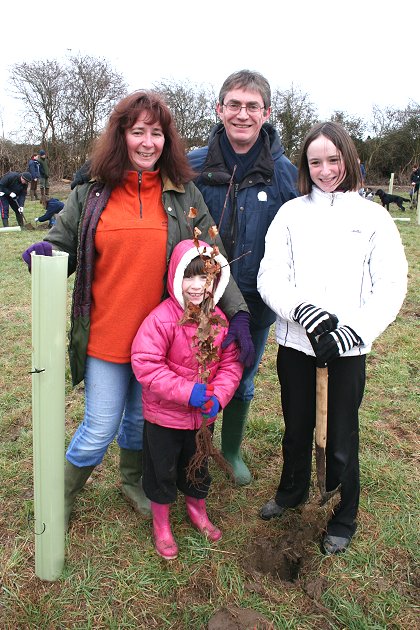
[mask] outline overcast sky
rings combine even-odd
[[[417,0],[399,0],[390,5],[376,0],[254,0],[207,2],[200,0],[124,0],[120,1],[76,0],[68,2],[45,0],[19,0],[15,5],[9,0],[2,11],[2,44],[0,56],[0,130],[9,138],[20,127],[19,102],[9,96],[8,77],[12,64],[52,59],[64,62],[66,55],[82,54],[106,59],[125,79],[131,89],[146,88],[163,79],[185,80],[213,86],[217,93],[225,78],[232,72],[245,68],[259,71],[267,77],[272,88],[287,89],[292,85],[307,94],[317,109],[320,118],[328,118],[333,111],[338,110],[370,120],[373,106],[406,108],[410,101],[420,102],[419,48],[420,4]]]

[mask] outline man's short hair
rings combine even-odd
[[[257,72],[248,70],[240,70],[230,75],[224,82],[220,90],[219,97],[219,104],[223,106],[224,99],[227,93],[233,89],[237,88],[241,88],[259,92],[263,100],[265,111],[271,106],[271,90],[270,85],[266,78],[261,74]]]

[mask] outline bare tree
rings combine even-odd
[[[331,121],[339,123],[344,127],[355,142],[362,141],[365,135],[367,127],[366,123],[361,118],[349,116],[346,112],[335,110],[330,118]]]
[[[379,177],[389,177],[390,173],[395,173],[397,182],[403,183],[407,181],[413,164],[418,163],[420,155],[420,105],[412,101],[404,110],[388,107],[382,110],[375,106],[373,113],[373,122],[372,127],[375,132],[374,138],[369,138],[371,151],[371,163]]]
[[[25,110],[29,114],[26,129],[30,144],[40,144],[47,148],[50,159],[55,176],[71,178],[75,170],[85,161],[92,141],[99,133],[116,100],[124,96],[127,91],[127,85],[119,74],[112,69],[106,60],[79,55],[68,58],[65,65],[50,60],[31,63],[17,64],[12,67],[10,81],[14,89],[14,96],[23,102]]]
[[[23,102],[24,108],[31,119],[36,118],[41,144],[45,145],[49,141],[53,145],[55,144],[59,127],[61,108],[61,100],[64,84],[64,75],[62,66],[55,60],[48,60],[30,63],[16,64],[11,68],[10,81],[14,89],[14,96]]]
[[[177,128],[180,134],[186,143],[188,150],[207,144],[210,131],[213,126],[217,121],[215,109],[217,99],[215,93],[211,88],[186,82],[180,82],[163,80],[153,85],[154,89],[164,95],[168,105],[174,116]]]
[[[127,93],[127,85],[120,74],[113,70],[105,59],[78,55],[69,57],[68,65],[66,69],[66,81],[64,101],[63,121],[65,125],[65,138],[76,145],[78,153],[85,158],[92,142],[97,136],[105,123],[114,104]]]
[[[9,169],[18,170],[26,167],[28,155],[41,144],[49,153],[52,178],[71,177],[88,156],[92,142],[100,132],[115,102],[126,94],[127,87],[123,77],[114,70],[106,60],[78,54],[67,58],[62,65],[55,59],[12,65],[9,82],[12,87],[13,95],[23,103],[25,113],[18,135],[25,135],[24,144],[17,144],[3,138],[0,147],[0,165],[3,172]],[[371,121],[349,116],[344,112],[336,110],[330,118],[344,125],[356,143],[361,159],[366,165],[371,180],[383,181],[393,171],[400,182],[406,181],[413,164],[420,162],[420,104],[411,101],[405,109],[388,108],[381,110],[375,106]],[[182,81],[161,79],[153,88],[163,94],[174,116],[179,131],[189,149],[207,144],[210,131],[217,120],[215,109],[217,98],[213,88]],[[293,162],[297,160],[303,138],[317,119],[316,109],[306,94],[292,84],[290,89],[283,91],[277,89],[273,92],[271,121],[280,133],[287,155]],[[371,134],[365,138],[367,128],[371,129]],[[0,109],[0,126],[2,121]]]
[[[316,120],[316,110],[314,105],[310,102],[308,94],[302,92],[293,85],[287,90],[281,92],[278,88],[273,92],[272,99],[272,109],[270,119],[272,123],[279,131],[285,150],[287,156],[294,162],[297,160],[302,142],[304,137]]]

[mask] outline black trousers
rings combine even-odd
[[[24,224],[22,215],[18,211],[19,204],[13,199],[9,200],[3,196],[0,201],[1,217],[6,223],[9,218],[9,205],[15,213],[17,223],[22,228]]]
[[[360,491],[359,453],[359,428],[358,411],[363,398],[365,383],[365,355],[337,359],[328,364],[328,428],[326,452],[326,490],[331,491],[341,484],[340,502],[336,507],[327,527],[327,533],[336,536],[351,536],[355,533]],[[281,400],[285,426],[285,432],[282,443],[283,467],[280,481],[275,498],[279,506],[296,507],[308,498],[311,475],[313,437],[315,425],[316,399],[316,365],[315,358],[290,348],[279,346],[277,358],[277,371],[281,388]]]
[[[143,488],[146,495],[151,501],[162,504],[172,503],[176,500],[178,488],[184,495],[201,499],[207,497],[211,481],[207,463],[197,472],[196,483],[192,484],[187,478],[186,470],[190,461],[196,452],[195,438],[198,430],[184,430],[164,427],[144,420],[143,447]],[[207,426],[213,434],[214,424]]]

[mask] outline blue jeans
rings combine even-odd
[[[76,431],[69,445],[66,455],[67,459],[76,467],[93,466],[100,464],[110,443],[118,434],[117,441],[120,447],[131,450],[143,450],[143,430],[144,420],[142,412],[141,386],[134,376],[130,363],[118,364],[101,360],[87,356],[84,380],[85,388],[85,413],[83,421]]]
[[[252,400],[254,396],[254,380],[263,355],[270,329],[270,326],[262,329],[254,329],[251,322],[250,331],[255,350],[255,361],[251,367],[245,367],[241,381],[234,395],[234,398],[248,402]]]

